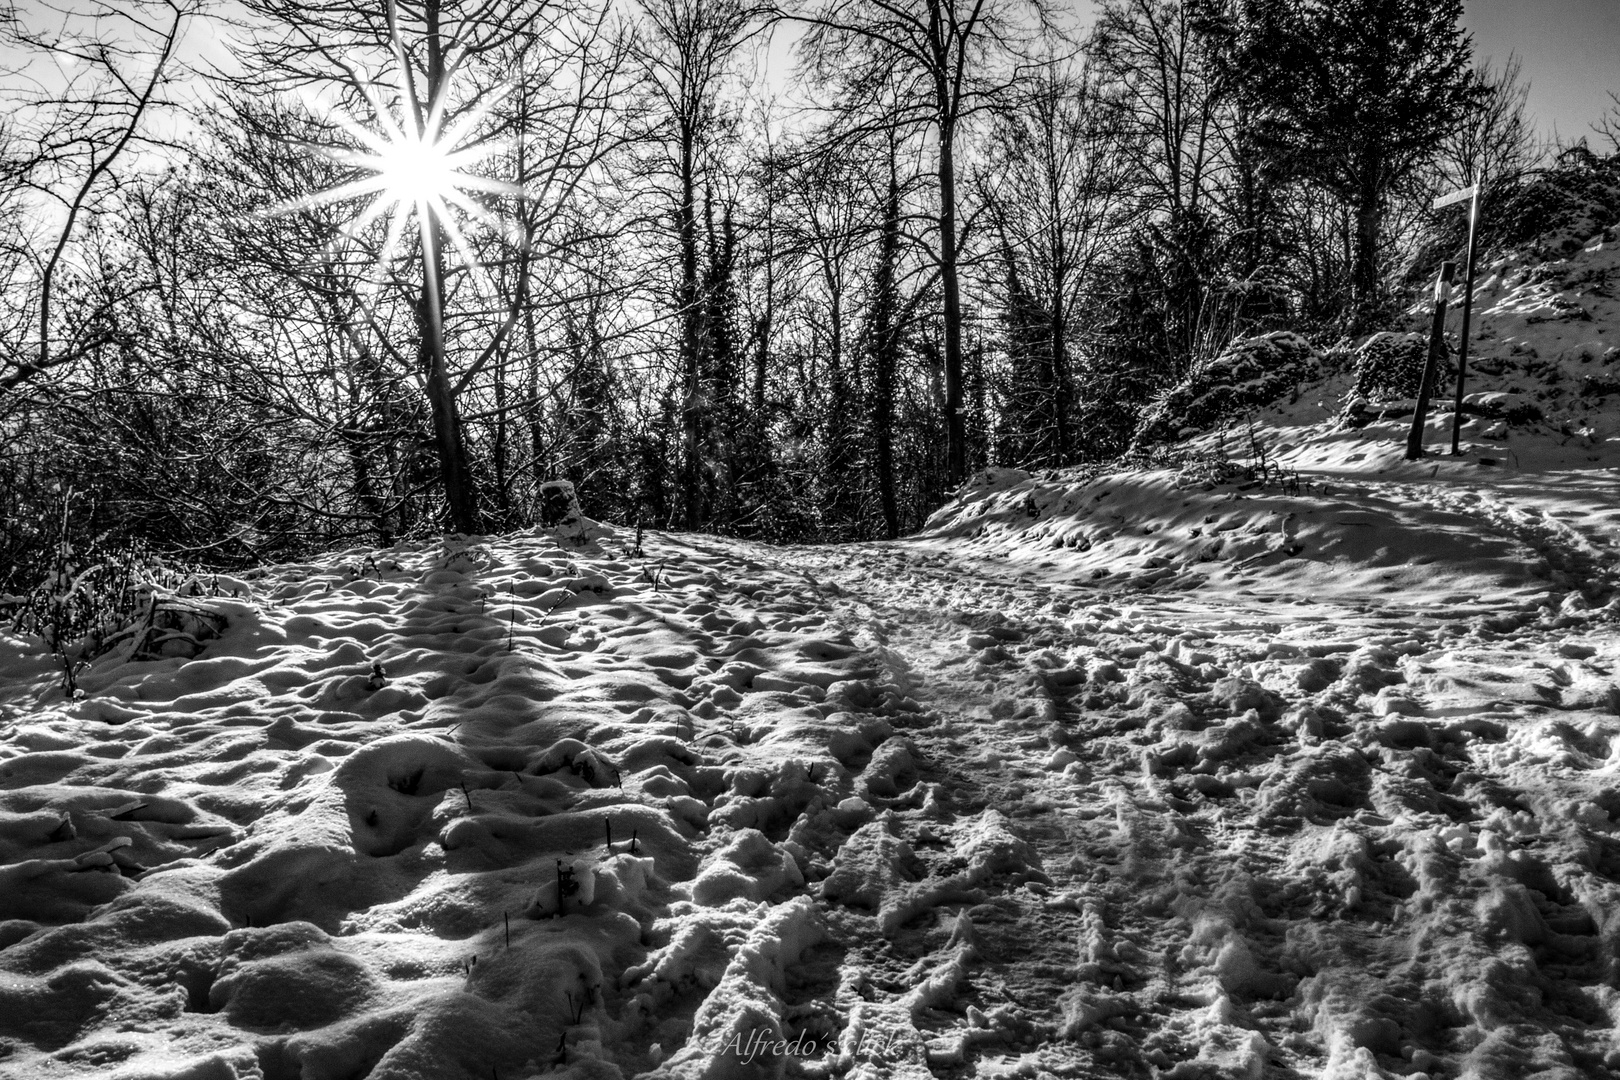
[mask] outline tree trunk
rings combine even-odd
[[[468,463],[455,397],[450,387],[445,356],[440,238],[440,225],[431,211],[422,225],[424,285],[418,310],[424,363],[427,371],[426,386],[442,480],[450,516],[451,528],[457,532],[471,534],[480,531],[476,492]]]
[[[541,363],[533,305],[526,305],[523,314],[524,333],[526,349],[526,382],[524,415],[528,431],[531,481],[531,492],[552,478],[545,465],[546,442],[539,379]],[[538,506],[531,501],[530,510],[537,512]]]
[[[1379,303],[1378,244],[1381,221],[1377,159],[1372,159],[1364,164],[1354,211],[1355,217],[1354,257],[1352,284],[1358,319],[1364,319],[1375,311]]]
[[[757,429],[763,432],[766,424],[766,380],[774,318],[774,209],[767,207],[764,296],[764,308],[757,322],[751,397],[752,409]]]
[[[1054,292],[1050,316],[1050,350],[1052,401],[1054,428],[1054,445],[1050,465],[1060,467],[1068,463],[1070,448],[1070,435],[1068,425],[1068,378],[1066,346],[1066,325],[1061,280]]]
[[[899,346],[897,285],[895,280],[899,246],[899,186],[891,163],[891,176],[884,206],[879,258],[876,305],[873,329],[873,403],[874,464],[886,539],[894,539],[900,534],[894,470],[893,435],[894,385]]]
[[[702,395],[700,360],[701,313],[698,302],[698,245],[695,198],[696,145],[694,135],[688,130],[683,130],[680,145],[681,201],[676,214],[681,263],[680,306],[682,313],[681,357],[686,394],[682,407],[685,448],[683,474],[683,525],[689,531],[698,530],[701,522],[701,441]]]
[[[496,508],[502,521],[508,520],[510,511],[510,483],[508,473],[508,432],[509,428],[507,387],[506,383],[507,367],[504,347],[494,366],[494,388],[496,413],[491,454],[494,475]]]
[[[435,212],[428,210],[421,222],[423,285],[418,311],[426,373],[426,392],[429,402],[441,474],[453,530],[466,534],[477,533],[480,527],[477,496],[468,462],[459,415],[448,375],[445,342],[442,245],[444,232]],[[429,112],[446,91],[443,43],[439,30],[439,0],[429,0],[425,9],[428,84],[427,105]]]
[[[967,473],[966,438],[963,392],[963,360],[961,307],[956,226],[956,203],[954,153],[954,124],[942,115],[939,127],[938,179],[940,190],[939,226],[941,280],[943,295],[945,407],[947,423],[947,485],[954,486],[963,482]]]
[[[835,289],[830,293],[828,314],[829,328],[829,368],[836,373],[844,372],[843,341],[844,337],[842,295],[840,290]]]
[[[384,502],[378,494],[365,439],[351,424],[341,438],[349,458],[355,485],[355,495],[364,513],[370,517],[381,545],[390,546],[393,542],[392,531],[389,526]]]
[[[946,397],[943,375],[943,356],[938,340],[929,335],[917,343],[926,363],[929,398],[938,414],[943,414]],[[928,507],[941,503],[951,485],[948,476],[948,462],[940,458],[935,452],[921,469],[919,500]]]

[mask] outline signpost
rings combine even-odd
[[[1416,460],[1424,457],[1423,440],[1426,418],[1441,356],[1445,352],[1444,321],[1452,282],[1455,276],[1456,263],[1448,260],[1443,263],[1435,287],[1434,312],[1430,338],[1405,454],[1406,460]]]
[[[1438,197],[1433,201],[1432,209],[1438,210],[1450,205],[1466,200],[1475,199],[1478,193],[1478,184],[1465,187],[1446,195]]]
[[[1474,285],[1476,247],[1479,216],[1481,183],[1477,180],[1474,184],[1433,200],[1433,209],[1438,210],[1465,200],[1469,202],[1468,232],[1465,260],[1463,310],[1451,437],[1451,454],[1460,455],[1460,432],[1466,365],[1469,354],[1472,298]]]

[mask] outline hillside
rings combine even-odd
[[[1199,431],[1196,385],[1164,417],[1184,441],[1119,468],[979,475],[915,537],[891,543],[785,549],[691,534],[539,531],[353,551],[178,588],[173,603],[204,613],[166,658],[98,660],[71,700],[37,639],[0,635],[0,1077],[22,1080],[431,1080],[750,1077],[1575,1078],[1620,1075],[1620,633],[1620,451],[1620,303],[1609,293],[1620,256],[1611,230],[1558,263],[1498,263],[1482,281],[1463,455],[1443,454],[1450,414],[1435,416],[1428,459],[1402,461],[1407,400],[1367,378],[1369,353],[1294,351],[1299,379]]]

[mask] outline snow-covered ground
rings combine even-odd
[[[1277,466],[1262,481],[1219,462],[1219,448],[1251,458],[1247,426],[1196,439],[1196,457],[1154,469],[979,476],[917,536],[893,543],[785,549],[702,536],[622,533],[583,546],[545,531],[347,552],[222,582],[191,602],[223,615],[226,630],[197,657],[95,664],[71,701],[36,640],[0,635],[0,1077],[18,1080],[474,1080],[751,1077],[1574,1078],[1620,1075],[1620,596],[1614,401],[1568,373],[1620,375],[1597,329],[1542,297],[1553,318],[1531,323],[1534,288],[1503,270],[1482,285],[1481,393],[1522,394],[1539,406],[1474,421],[1461,456],[1402,461],[1400,418],[1337,431],[1349,376],[1336,373],[1255,418],[1254,437]],[[1570,270],[1613,255],[1600,237]],[[1556,297],[1595,306],[1566,281]]]

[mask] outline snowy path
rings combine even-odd
[[[1005,1068],[1026,1074],[1161,1069],[1165,1075],[1379,1076],[1378,1056],[1396,1074],[1460,1067],[1479,1075],[1526,1075],[1547,1067],[1593,1076],[1612,1055],[1616,850],[1591,837],[1569,846],[1584,826],[1609,834],[1611,802],[1594,773],[1613,771],[1613,720],[1612,655],[1597,663],[1556,628],[1487,643],[1458,620],[1321,604],[1222,604],[1206,596],[1143,596],[1126,608],[1082,605],[1083,591],[1034,586],[979,559],[966,573],[920,543],[795,551],[791,563],[830,584],[829,606],[880,645],[932,722],[905,732],[941,813],[920,813],[896,830],[916,847],[988,807],[1005,814],[1046,874],[990,893],[968,910],[981,944],[967,985],[949,1013],[929,1017],[939,1062],[957,1060],[960,1043],[1006,1054]],[[923,936],[892,967],[929,945]]]
[[[854,1077],[1603,1077],[1616,1065],[1620,924],[1619,643],[1608,611],[1537,609],[1547,587],[1459,566],[1457,579],[1514,598],[1495,605],[1445,579],[1419,590],[1398,538],[1492,515],[1499,537],[1446,542],[1510,568],[1543,527],[1575,554],[1607,543],[1601,500],[1580,520],[1533,514],[1533,493],[1411,491],[1381,481],[1316,508],[1268,493],[1165,491],[1149,476],[1035,497],[1109,509],[1075,556],[1076,521],[1016,509],[1017,533],[782,550],[710,537],[649,535],[646,553],[562,551],[541,534],[343,556],[265,573],[243,599],[216,601],[232,625],[199,659],[101,666],[85,674],[86,700],[63,702],[47,660],[11,638],[0,666],[0,1077],[178,1080]],[[1378,569],[1295,600],[1280,545],[1328,544],[1363,518],[1386,522]],[[1206,544],[1216,534],[1222,560],[1147,558],[1146,541]]]

